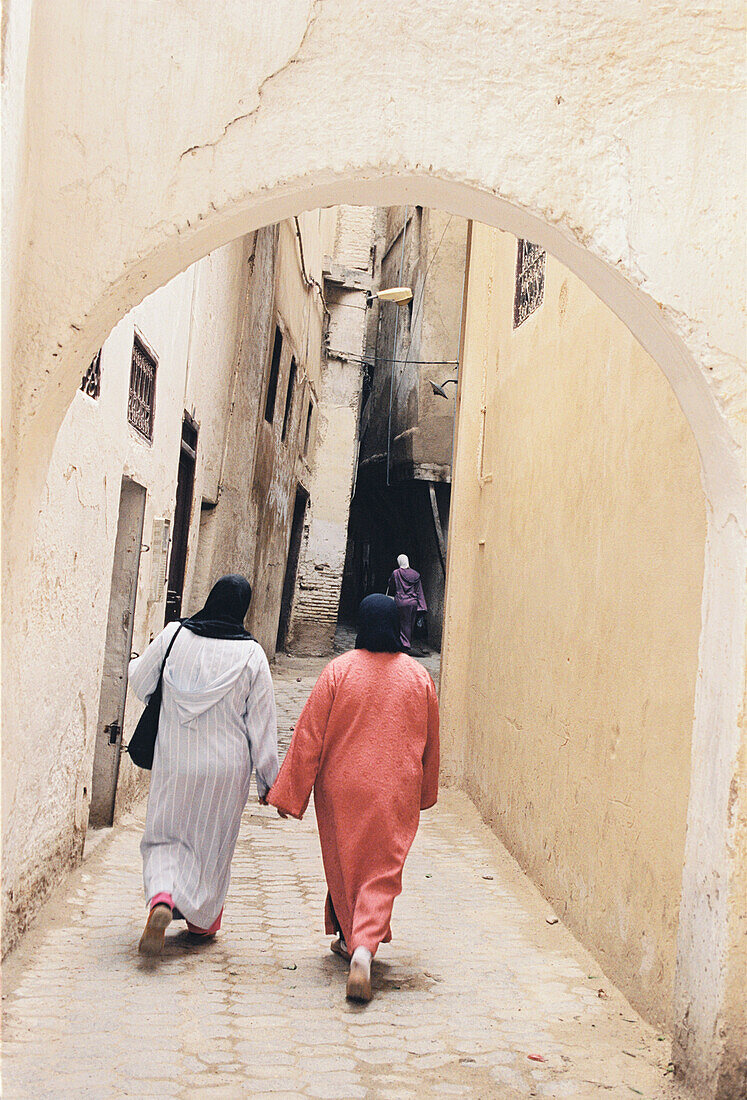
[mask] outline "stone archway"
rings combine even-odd
[[[562,20],[550,9],[528,16],[518,0],[501,7],[479,0],[463,9],[403,4],[394,16],[379,5],[291,3],[268,12],[227,1],[218,20],[210,4],[168,2],[134,20],[115,3],[92,10],[78,0],[43,6],[29,2],[12,6],[9,24],[15,109],[4,121],[6,148],[14,152],[6,270],[9,279],[4,346],[12,368],[7,399],[14,429],[6,437],[6,591],[24,591],[36,509],[54,439],[84,364],[114,323],[132,306],[198,257],[249,230],[313,207],[341,202],[382,204],[415,201],[495,225],[543,244],[618,314],[668,377],[699,446],[709,523],[693,749],[693,767],[677,980],[678,1055],[693,1077],[714,1082],[724,1052],[720,1029],[734,993],[738,805],[735,794],[744,663],[744,505],[738,321],[742,298],[732,236],[735,200],[727,168],[738,155],[738,120],[726,120],[724,88],[736,90],[741,43],[734,3],[685,23],[666,4],[606,21],[584,3]],[[22,667],[23,601],[5,611],[10,680]],[[72,32],[80,44],[74,71],[55,60]],[[705,62],[699,50],[704,36],[712,46]]]

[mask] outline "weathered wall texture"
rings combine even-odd
[[[399,553],[407,553],[413,566],[421,573],[428,606],[428,641],[440,647],[444,611],[445,545],[448,523],[456,386],[447,385],[445,398],[434,394],[431,379],[438,384],[456,378],[467,228],[465,219],[421,206],[387,208],[379,212],[380,286],[406,285],[413,290],[413,299],[406,307],[384,302],[377,304],[378,323],[375,342],[369,353],[361,429],[360,466],[351,525],[346,600],[349,615],[358,599],[371,590],[384,590]]]
[[[403,307],[381,302],[378,307],[380,317],[367,426],[361,445],[361,466],[386,462],[388,436],[391,440],[390,471],[392,481],[408,479],[439,480],[450,477],[454,396],[450,386],[448,401],[434,395],[428,379],[439,382],[456,374],[455,364],[458,358],[460,317],[467,225],[465,220],[436,210],[415,206],[407,208],[407,226],[403,252],[404,207],[393,207],[383,212],[381,278],[381,287],[404,285],[413,288],[413,302]],[[391,430],[389,426],[390,390],[392,398]]]
[[[314,416],[306,450],[307,405],[318,401],[322,331],[324,308],[320,292],[323,244],[336,213],[317,211],[280,224],[257,231],[249,263],[251,274],[236,355],[236,372],[224,427],[225,441],[220,470],[211,495],[205,494],[200,523],[200,536],[195,566],[199,580],[193,603],[198,604],[215,578],[225,572],[240,571],[250,578],[254,591],[247,623],[270,657],[275,653],[286,563],[297,486],[308,489],[316,436]],[[267,392],[276,325],[284,336],[271,422],[265,418]],[[296,364],[295,380],[289,393],[292,359]]]
[[[747,849],[747,800],[739,793],[744,791],[747,780],[747,737],[743,737],[737,776],[734,780],[730,794],[730,814],[734,827],[734,853],[736,868],[735,895],[744,903],[733,905],[730,914],[730,935],[734,948],[725,960],[725,991],[720,1015],[721,1037],[726,1043],[729,1057],[724,1059],[718,1079],[717,1100],[730,1100],[747,1094],[747,1006],[745,994],[745,976],[747,972],[747,906],[744,901],[747,897],[747,859],[743,857]],[[675,1001],[674,1010],[676,1014],[681,1004]]]
[[[54,442],[85,365],[114,325],[139,301],[205,254],[244,234],[316,206],[355,202],[378,206],[419,203],[485,222],[544,245],[611,306],[662,368],[692,428],[700,453],[709,527],[692,751],[700,764],[692,771],[676,980],[676,1064],[712,1093],[739,1057],[731,1019],[724,1019],[727,960],[735,950],[733,913],[740,909],[736,837],[742,802],[733,796],[745,685],[744,301],[743,135],[745,126],[743,5],[735,0],[711,3],[628,0],[527,6],[523,1],[385,5],[361,0],[286,0],[273,6],[223,0],[219,19],[209,0],[166,0],[134,7],[115,0],[10,1],[3,81],[4,182],[13,207],[2,231],[12,282],[3,304],[4,394],[4,555],[4,630],[6,730],[22,723],[34,536]],[[6,801],[13,804],[16,776],[11,773]],[[387,95],[372,94],[372,72]]]
[[[308,492],[310,479],[310,461],[316,441],[315,425],[312,421],[308,451],[305,444],[308,403],[318,401],[321,370],[321,346],[324,310],[321,292],[322,262],[320,220],[327,213],[315,212],[299,219],[305,228],[303,267],[293,222],[281,222],[275,290],[275,312],[284,334],[276,412],[272,425],[260,416],[257,429],[255,467],[252,493],[258,513],[257,548],[254,565],[256,595],[250,619],[253,631],[271,656],[275,651],[296,489],[299,485]],[[285,441],[281,436],[291,357],[296,359],[298,373]]]
[[[445,767],[466,789],[553,906],[642,1013],[663,1027],[672,1026],[672,994],[687,810],[706,526],[697,452],[690,430],[661,372],[620,321],[568,270],[548,256],[543,304],[517,328],[512,327],[517,241],[507,234],[476,225],[472,231],[451,538],[460,551],[452,559],[448,598],[448,667],[443,718]]]
[[[335,210],[334,233],[330,232],[324,262],[324,291],[328,314],[319,398],[316,410],[316,441],[308,507],[286,648],[293,653],[331,653],[338,616],[346,548],[350,502],[357,456],[363,354],[370,315],[366,300],[373,283],[373,245],[375,212],[372,208],[343,206]]]
[[[96,400],[78,391],[58,435],[40,509],[32,572],[33,600],[27,612],[26,630],[44,642],[33,647],[22,675],[29,696],[37,700],[4,741],[4,778],[13,797],[4,799],[4,948],[8,950],[58,876],[81,855],[88,819],[115,545],[122,476],[146,489],[143,536],[131,648],[140,653],[164,625],[165,586],[154,589],[153,572],[157,565],[153,523],[163,517],[173,522],[183,412],[188,412],[199,426],[183,605],[185,615],[198,608],[221,572],[246,572],[256,589],[249,622],[269,656],[273,655],[296,484],[309,470],[305,449],[305,396],[318,390],[322,308],[317,288],[306,279],[321,277],[321,223],[333,215],[314,213],[300,219],[309,272],[304,276],[294,221],[248,235],[208,256],[145,300],[118,324],[101,349],[101,394]],[[145,442],[126,421],[133,339],[136,329],[158,359],[153,443]],[[143,792],[148,778],[122,754],[116,790],[115,819]],[[274,323],[282,325],[285,339],[272,425],[263,419]],[[128,694],[123,733],[125,744],[143,708]],[[285,439],[281,438],[291,355],[297,356],[298,372],[290,397]],[[42,704],[31,685],[45,684]]]
[[[39,516],[33,563],[33,602],[26,620],[27,633],[38,641],[29,650],[23,681],[34,703],[25,710],[17,737],[4,738],[4,778],[13,780],[13,800],[4,800],[4,949],[30,920],[53,881],[81,854],[88,820],[114,548],[123,475],[147,489],[143,543],[150,544],[154,518],[173,516],[182,416],[186,404],[205,430],[198,443],[197,499],[219,446],[216,424],[223,416],[233,357],[221,353],[220,344],[235,328],[235,303],[242,280],[242,241],[202,261],[143,302],[118,324],[101,349],[101,395],[96,399],[77,392],[56,441]],[[145,442],[126,421],[133,339],[136,329],[157,357],[154,442]],[[151,573],[155,559],[152,547],[141,555],[132,645],[140,653],[163,625],[165,589],[153,600]],[[121,811],[143,787],[147,777],[122,756],[117,789],[117,812]],[[126,742],[142,706],[129,697],[123,734]],[[190,335],[195,336],[200,355],[195,360],[190,351]]]
[[[258,512],[250,488],[253,480],[256,445],[256,425],[263,412],[273,333],[273,308],[277,250],[277,227],[268,227],[248,237],[245,260],[247,276],[246,297],[239,330],[230,388],[230,397],[217,476],[207,480],[199,511],[198,552],[195,556],[192,596],[186,607],[187,612],[193,611],[203,601],[215,579],[228,572],[237,572],[253,578]]]

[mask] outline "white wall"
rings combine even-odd
[[[201,493],[220,461],[239,306],[243,299],[242,241],[202,261],[147,298],[117,325],[102,347],[100,397],[95,399],[77,391],[56,440],[38,519],[38,532],[31,569],[33,596],[27,612],[26,630],[33,639],[23,675],[31,704],[22,715],[17,737],[6,736],[4,746],[4,780],[12,797],[3,799],[6,902],[10,931],[5,947],[30,916],[49,885],[79,853],[86,830],[121,482],[125,475],[147,489],[143,543],[150,544],[154,517],[173,517],[185,392],[189,410],[202,422],[198,451],[190,562],[193,558]],[[133,339],[136,329],[157,357],[154,437],[150,444],[126,421]],[[159,600],[151,600],[151,571],[155,560],[152,549],[141,556],[132,646],[140,653],[163,625],[165,588]],[[117,793],[118,812],[128,804],[147,779],[123,756]],[[125,742],[141,707],[129,697],[124,736]],[[191,368],[186,375],[192,334]]]
[[[7,364],[10,360],[13,336],[12,318],[18,286],[17,261],[21,245],[23,221],[27,205],[28,191],[24,186],[28,149],[26,138],[26,81],[33,6],[32,0],[7,0],[3,5],[1,18],[2,38],[0,45],[2,53],[2,105],[0,121],[0,147],[2,151],[2,166],[0,186],[2,221],[1,231],[0,270],[2,277],[0,320],[2,327],[2,363]],[[10,414],[12,399],[9,372],[4,369],[2,379],[2,407],[4,420]],[[3,461],[13,461],[13,442],[10,433],[3,432]]]
[[[239,366],[241,333],[252,274],[249,250],[252,238],[240,239],[208,255],[195,267],[195,291],[191,314],[191,327],[184,407],[199,423],[199,431],[192,520],[186,570],[183,610],[186,615],[201,607],[213,580],[209,566],[210,554],[204,554],[207,573],[198,576],[200,561],[199,536],[202,500],[215,503],[218,496]]]

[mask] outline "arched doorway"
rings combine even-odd
[[[722,121],[723,87],[737,83],[740,42],[729,13],[703,15],[713,45],[706,73],[693,38],[678,32],[675,12],[658,11],[659,20],[597,22],[589,35],[588,13],[580,9],[560,28],[549,10],[529,25],[519,3],[499,11],[482,2],[458,17],[445,9],[417,13],[417,34],[402,12],[395,27],[384,9],[308,4],[268,13],[230,5],[221,23],[206,4],[136,20],[107,6],[94,13],[72,1],[31,15],[31,4],[13,8],[11,30],[27,42],[16,86],[31,88],[25,110],[10,119],[10,144],[18,152],[18,214],[11,227],[10,355],[13,363],[9,399],[14,428],[6,439],[6,589],[20,596],[5,612],[10,707],[24,712],[25,598],[37,505],[55,435],[83,368],[119,316],[191,262],[241,233],[321,204],[418,202],[498,226],[545,246],[611,307],[662,368],[693,431],[701,458],[709,525],[693,749],[694,767],[680,931],[678,994],[681,1055],[699,1078],[712,1078],[721,1057],[719,1027],[732,984],[727,960],[735,935],[735,782],[744,663],[744,503],[738,410],[741,387],[725,298],[739,310],[738,280],[721,285],[712,265],[692,264],[689,254],[732,249],[728,155],[739,147]],[[82,81],[51,59],[71,32],[80,33]],[[172,95],[164,95],[160,66],[133,74],[131,57],[174,58]],[[7,726],[9,805],[13,804],[14,755],[23,752],[24,732]],[[657,81],[663,49],[675,74],[663,106]],[[113,112],[89,91],[115,81],[121,94]],[[369,83],[372,68],[389,74],[385,105]],[[689,74],[695,66],[708,87],[695,111]],[[678,247],[662,247],[674,235],[668,209],[676,209]],[[693,148],[702,169],[691,195]],[[213,95],[195,97],[209,70]],[[432,57],[442,58],[441,80],[433,82]],[[586,79],[590,64],[599,70],[598,82]],[[392,58],[393,30],[403,48]],[[246,64],[218,64],[228,54]],[[631,68],[641,83],[624,79]]]
[[[645,299],[617,277],[564,241],[558,241],[553,234],[520,211],[512,209],[510,218],[499,222],[501,228],[510,228],[527,236],[533,235],[543,243],[550,241],[556,246],[553,254],[575,259],[577,267],[596,277],[589,285],[614,308],[660,365],[666,364],[666,374],[681,404],[690,410],[688,419],[698,443],[703,464],[704,484],[713,483],[714,469],[722,479],[725,470],[723,442],[703,427],[709,418],[707,404],[696,401],[691,385],[692,373],[685,370],[686,354],[662,328]],[[692,919],[696,924],[703,920],[697,909],[702,887],[691,882],[692,894],[688,897],[688,870],[686,866],[683,884],[683,909],[680,926],[680,939],[693,934],[685,920],[688,902],[692,905]],[[707,628],[701,641],[701,667],[698,707],[704,707],[704,695],[709,698],[709,709],[713,701],[712,681],[706,675],[704,692],[703,659],[709,643]],[[694,767],[691,800],[691,822],[695,803],[699,805],[698,816],[702,816],[703,792],[699,787],[706,778],[702,767]],[[715,595],[722,623],[725,609],[735,604],[730,600],[732,577],[722,578],[724,588]],[[391,194],[392,180],[382,180],[376,189],[370,184],[365,185],[365,194],[385,202]],[[484,204],[465,194],[453,207],[459,213],[468,214]],[[704,734],[699,728],[697,710],[692,758],[703,760],[703,748],[698,741]],[[710,674],[721,678],[725,671],[720,660],[712,659]],[[503,214],[499,202],[493,210],[493,225]],[[354,182],[340,194],[345,197],[358,190]],[[76,364],[72,368],[76,386],[81,368]],[[688,957],[681,947],[680,972]],[[710,566],[706,563],[706,599]],[[709,755],[713,762],[712,743],[708,736]],[[688,845],[694,843],[691,826],[688,836]],[[712,554],[714,546],[712,533],[708,543]],[[712,619],[707,612],[705,621],[706,629]],[[409,181],[408,192],[419,185]],[[303,205],[310,205],[313,200],[309,196]],[[111,308],[111,303],[105,303],[101,310]],[[696,873],[702,875],[702,863]],[[298,208],[299,198],[291,209]],[[54,437],[48,424],[52,443]],[[435,185],[431,180],[428,191]]]

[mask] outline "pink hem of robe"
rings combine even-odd
[[[214,935],[221,927],[224,909],[222,907],[217,917],[209,929],[204,929],[193,924],[185,919],[188,930],[195,935],[208,936]],[[161,892],[152,897],[149,903],[149,910],[160,904],[165,904],[172,910],[175,908],[172,895],[168,892]]]
[[[379,944],[391,940],[390,922],[394,900],[400,893],[403,866],[417,830],[420,810],[434,805],[438,797],[439,721],[436,690],[426,669],[408,655],[353,650],[332,661],[322,672],[302,712],[276,782],[268,794],[268,802],[289,815],[302,818],[313,791],[324,866],[329,893],[325,913],[326,932],[337,932],[329,903],[330,899],[349,951],[363,945],[374,955]]]

